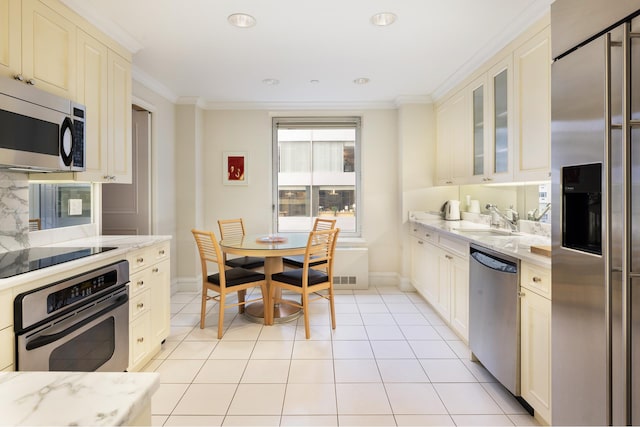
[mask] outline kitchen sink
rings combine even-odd
[[[479,236],[495,236],[512,237],[521,235],[521,233],[508,230],[497,229],[491,228],[459,228],[453,230],[460,233]]]

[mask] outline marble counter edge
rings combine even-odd
[[[92,264],[90,268],[98,268],[99,266],[125,258],[130,251],[139,249],[167,241],[171,240],[172,236],[164,235],[127,236],[117,235],[119,236],[99,236],[85,237],[43,246],[50,247],[63,247],[106,246],[117,247],[115,249],[97,254],[91,256],[55,265],[42,269],[14,276],[8,278],[0,279],[0,291],[16,287],[45,279],[76,269],[88,264]]]
[[[505,255],[512,256],[531,264],[550,269],[551,267],[551,258],[531,253],[530,250],[521,250],[523,249],[514,250],[474,236],[469,234],[457,232],[453,227],[457,224],[440,219],[422,220],[410,219],[410,222],[422,225],[440,233],[446,233],[447,236],[459,239],[471,243],[486,247],[505,254]],[[515,239],[520,236],[514,236]]]
[[[124,425],[132,422],[150,402],[154,392],[158,390],[160,383],[159,374],[154,372],[135,373],[123,372],[8,372],[0,374],[0,425]],[[61,402],[65,402],[66,410],[60,407]]]

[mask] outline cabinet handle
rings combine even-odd
[[[140,257],[136,259],[137,264],[138,263],[140,263],[144,262],[144,258],[142,257]]]
[[[139,280],[137,283],[138,288],[139,287],[143,287],[144,286],[144,282],[143,280]]]
[[[138,339],[137,337],[137,342],[140,343],[142,343],[144,341],[144,337],[139,337]]]
[[[24,78],[22,74],[17,74],[13,76],[14,79],[21,82],[24,81]]]
[[[35,80],[33,79],[27,79],[25,83],[29,85],[33,85],[31,86],[35,85]]]
[[[453,260],[453,257],[449,255],[445,255],[445,258],[449,260]]]
[[[159,253],[159,255],[164,255],[165,254],[165,250],[160,250]]]
[[[523,298],[527,295],[523,292],[519,292],[518,295],[519,298]]]
[[[421,246],[424,242],[422,240],[419,240],[418,242]]]
[[[534,276],[532,279],[534,283],[538,283],[542,282],[542,279],[540,277]]]
[[[160,270],[156,267],[157,268],[153,268],[152,271],[154,273],[158,273],[159,271]]]
[[[447,181],[446,180],[446,184],[453,184],[453,181],[449,181],[451,180]]]
[[[142,309],[144,306],[144,304],[142,303],[138,303],[137,306],[138,309]]]

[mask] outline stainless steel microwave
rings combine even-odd
[[[70,100],[52,94],[25,83],[7,78],[0,78],[0,168],[6,169],[39,172],[80,171],[85,170],[85,107]]]

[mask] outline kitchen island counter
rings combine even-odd
[[[151,397],[159,387],[159,373],[99,372],[7,372],[0,374],[0,425],[24,426],[49,425],[53,426],[70,425],[150,425],[151,419]]]

